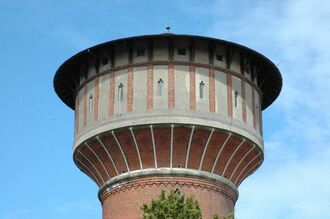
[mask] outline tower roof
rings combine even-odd
[[[83,72],[82,67],[82,63],[86,62],[87,58],[92,54],[96,53],[103,48],[110,47],[122,43],[130,43],[131,41],[161,39],[185,39],[189,41],[196,40],[202,40],[206,41],[211,45],[221,44],[230,49],[239,51],[247,55],[251,61],[258,64],[259,74],[257,75],[259,83],[258,85],[262,93],[262,109],[266,109],[270,105],[271,105],[278,96],[281,90],[282,84],[282,79],[280,71],[273,62],[263,55],[251,49],[236,43],[214,38],[192,35],[180,35],[169,33],[164,33],[164,34],[136,36],[109,41],[86,49],[76,54],[64,62],[58,69],[55,74],[53,82],[56,93],[65,104],[74,110],[75,100],[74,102],[75,92],[79,85],[78,82],[80,77]]]

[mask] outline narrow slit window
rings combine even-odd
[[[203,81],[201,81],[199,85],[199,98],[202,99],[204,98],[204,87],[205,85]]]
[[[136,54],[137,57],[145,56],[145,49],[137,49]]]
[[[186,49],[184,48],[178,48],[178,55],[186,55]]]
[[[101,60],[102,66],[107,65],[109,61],[108,62],[108,58],[104,57],[106,58],[102,58],[102,62]]]
[[[239,93],[236,89],[235,94],[234,103],[235,107],[238,107],[238,99]]]
[[[89,96],[89,112],[92,112],[93,110],[93,96],[91,93]]]
[[[220,62],[224,61],[223,60],[223,56],[219,54],[216,55],[216,60]]]
[[[164,83],[162,79],[159,79],[157,85],[157,96],[162,97],[163,95],[163,83]]]
[[[123,88],[124,87],[122,83],[120,83],[118,87],[118,102],[122,102],[123,100],[123,91],[124,93]]]

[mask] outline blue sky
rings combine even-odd
[[[245,45],[264,54],[277,64],[282,73],[284,85],[280,96],[276,102],[264,112],[265,160],[261,168],[239,186],[240,197],[236,205],[236,218],[273,219],[277,218],[288,219],[326,218],[330,213],[330,109],[329,96],[330,90],[330,2],[319,0],[246,1],[234,0],[205,1],[111,0],[106,1],[96,0],[65,1],[35,0],[0,0],[0,82],[0,98],[1,102],[0,125],[0,219],[101,218],[101,207],[97,197],[97,186],[75,167],[72,158],[73,124],[73,112],[59,101],[53,90],[52,81],[54,73],[59,65],[68,58],[79,51],[96,44],[118,38],[136,35],[163,33],[169,17],[172,32],[179,34],[205,35],[232,41]]]

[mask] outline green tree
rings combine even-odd
[[[199,206],[198,202],[194,197],[190,196],[191,197],[186,197],[182,194],[181,194],[179,190],[175,190],[177,191],[172,191],[166,196],[165,191],[161,191],[161,195],[157,199],[153,200],[148,204],[144,204],[141,208],[143,211],[143,219],[201,219],[201,210]]]

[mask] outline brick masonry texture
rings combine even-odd
[[[244,142],[242,137],[232,135],[228,138],[229,133],[218,130],[215,130],[210,138],[209,143],[206,149],[206,144],[211,132],[208,128],[196,127],[192,135],[187,166],[188,169],[199,170],[199,166],[201,165],[201,170],[211,172],[214,166],[214,173],[224,177],[231,181],[237,185],[246,177],[257,168],[252,167],[263,159],[262,154],[258,151],[256,147],[252,149],[252,144],[248,142]],[[106,133],[99,137],[108,152],[113,159],[115,166],[114,167],[99,141],[95,138],[91,138],[87,143],[94,152],[94,153],[84,144],[79,146],[74,157],[82,161],[92,172],[96,176],[98,181],[104,182],[109,180],[107,173],[112,177],[117,175],[114,168],[116,167],[119,173],[123,173],[128,171],[125,162],[125,158],[131,171],[140,169],[138,153],[139,152],[143,169],[151,168],[155,168],[155,161],[153,148],[151,131],[149,127],[138,127],[132,129],[138,148],[136,147],[129,127],[113,132],[118,140],[119,146],[111,133]],[[189,142],[192,131],[192,127],[182,126],[178,125],[173,127],[173,141],[172,164],[173,168],[184,168],[187,160]],[[168,126],[154,126],[153,129],[156,153],[158,167],[170,167],[171,139],[171,128],[169,124]],[[205,149],[204,161],[201,163],[202,155]],[[88,172],[87,168],[80,167],[84,172]],[[119,151],[121,146],[123,154]]]
[[[116,188],[111,190],[105,194],[101,195],[103,211],[103,219],[141,219],[143,214],[141,207],[144,203],[148,203],[153,199],[159,196],[161,190],[169,191],[178,189],[181,192],[187,196],[194,196],[199,202],[202,212],[202,218],[212,218],[215,213],[221,216],[225,216],[232,212],[233,212],[235,203],[237,198],[233,192],[227,187],[217,184],[212,183],[207,181],[189,178],[177,177],[151,177],[127,182],[117,189]]]
[[[209,71],[209,100],[210,98],[209,103],[210,107],[209,105],[210,112],[215,112],[215,72],[213,68],[210,68]]]

